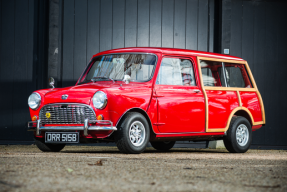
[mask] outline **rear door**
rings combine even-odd
[[[198,79],[194,72],[195,66],[193,61],[191,58],[177,57],[163,57],[155,86],[154,96],[157,100],[158,112],[158,124],[157,122],[158,130],[162,133],[177,133],[200,132],[205,132],[205,111],[204,96],[199,86]]]

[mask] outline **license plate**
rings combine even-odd
[[[45,143],[79,143],[79,132],[46,132],[45,135]]]

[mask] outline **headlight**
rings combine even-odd
[[[41,96],[37,93],[33,93],[29,96],[28,103],[29,107],[34,110],[38,108],[40,106],[41,100]]]
[[[99,91],[95,93],[93,97],[93,104],[95,108],[99,109],[103,109],[107,104],[107,97],[105,93],[101,91]]]

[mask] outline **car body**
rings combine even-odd
[[[167,150],[171,148],[175,141],[183,140],[190,141],[206,141],[223,139],[226,147],[231,152],[244,152],[248,150],[251,142],[252,131],[257,130],[265,124],[265,113],[262,99],[247,62],[240,58],[227,55],[182,49],[166,48],[136,47],[110,50],[101,52],[93,56],[90,63],[81,76],[75,86],[63,88],[54,88],[37,90],[29,98],[30,113],[32,121],[28,123],[28,130],[34,131],[35,139],[37,146],[44,151],[59,151],[56,146],[64,146],[68,137],[77,137],[76,142],[96,142],[107,141],[116,142],[120,151],[127,153],[139,153],[143,151],[149,141],[156,149]],[[47,142],[48,135],[53,142]],[[61,137],[65,137],[64,142]]]

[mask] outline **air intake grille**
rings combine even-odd
[[[57,105],[47,105],[42,108],[40,112],[40,119],[42,124],[83,124],[85,119],[93,120],[97,120],[93,111],[90,107],[86,105],[74,104],[59,104]]]

